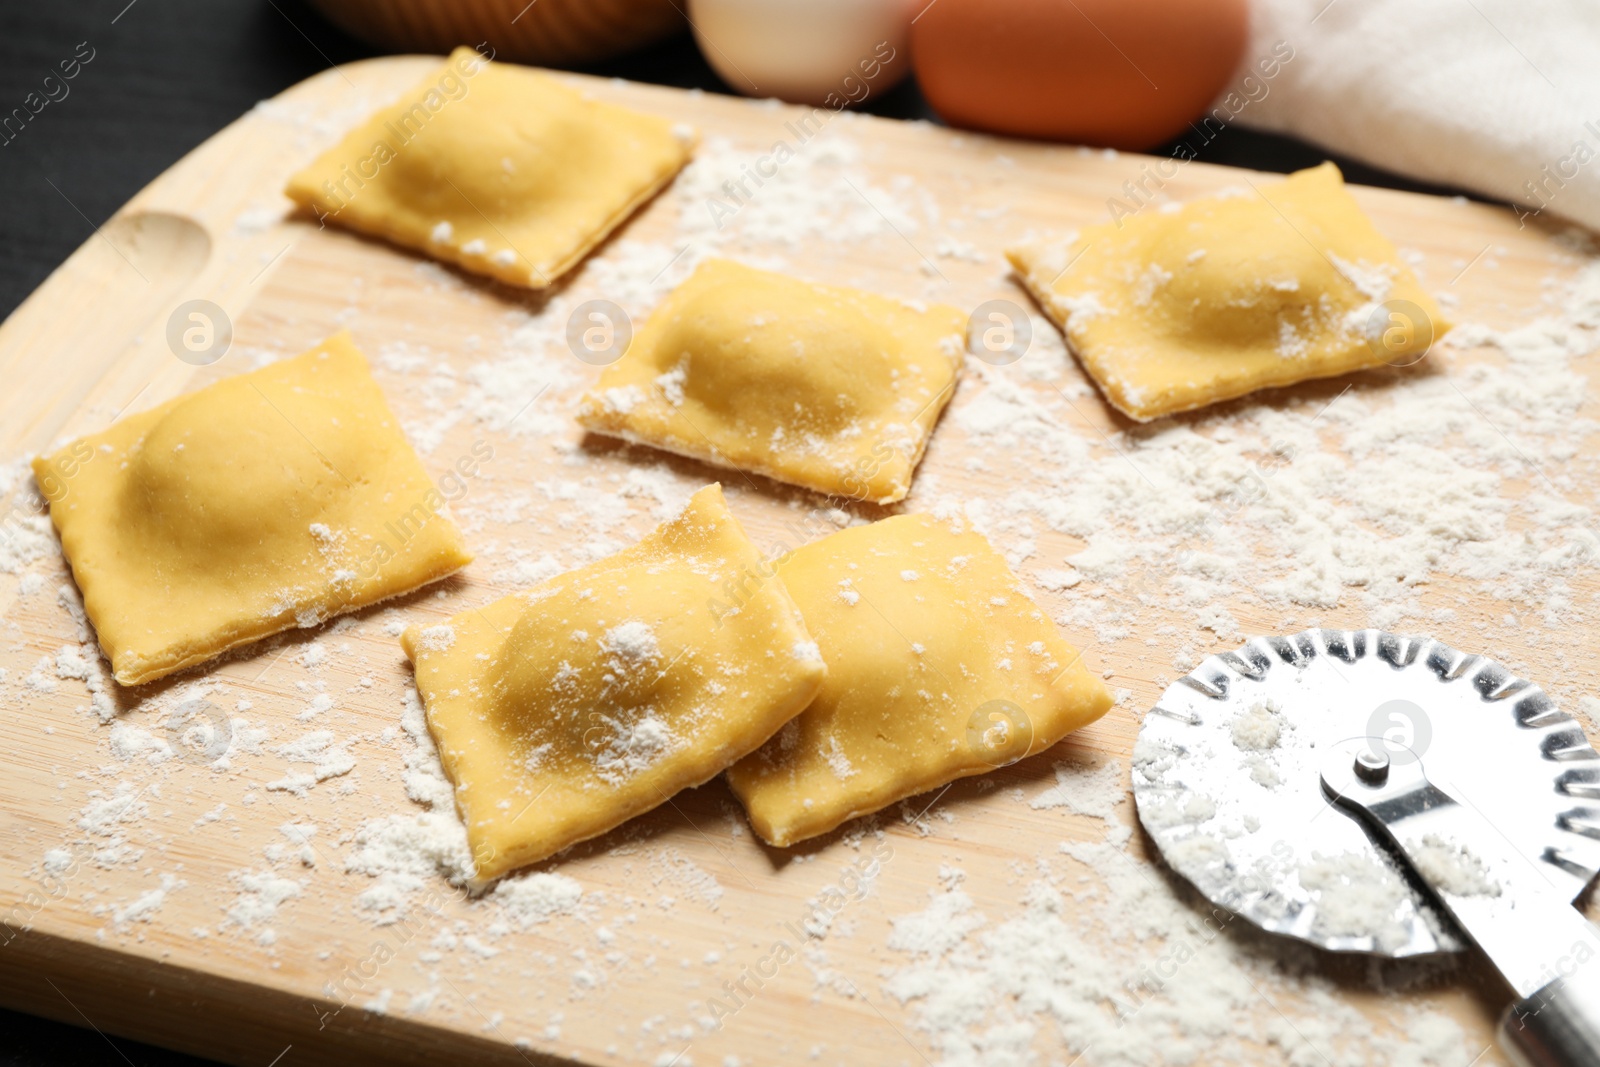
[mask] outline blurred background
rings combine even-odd
[[[0,147],[0,315],[8,314],[117,209],[169,165],[258,102],[333,64],[406,49],[406,40],[447,31],[423,18],[414,28],[399,24],[372,36],[389,47],[357,39],[303,0],[74,0],[71,4],[22,4],[11,0],[0,39],[0,117],[41,91],[43,80],[80,49],[94,56],[40,111]],[[645,41],[617,56],[569,58],[606,50],[607,25],[558,35],[546,44],[545,64],[609,76],[717,92],[734,91],[702,53],[688,24],[687,0],[644,0],[659,13],[643,26]],[[1331,154],[1291,138],[1251,131],[1232,123],[1196,149],[1204,161],[1282,172],[1316,164]],[[897,118],[942,121],[913,75],[868,96],[859,110]],[[1439,190],[1332,154],[1352,181],[1401,188]],[[619,39],[640,34],[639,20],[622,11],[634,0],[576,0],[629,26]],[[701,0],[692,15],[703,30],[735,2]],[[325,7],[345,9],[347,21],[385,7],[386,0],[346,3],[324,0]],[[515,24],[535,26],[535,12],[562,8],[561,0],[537,0]],[[937,0],[916,25],[931,24],[964,0]],[[739,26],[717,23],[723,51],[737,50]],[[875,6],[874,0],[805,0],[815,8]],[[738,66],[754,77],[764,57],[740,51]],[[781,32],[768,37],[783,44],[779,59],[797,52],[792,36]],[[1171,154],[1181,137],[1149,146],[1155,154]],[[735,69],[711,47],[705,50],[737,79]],[[742,2],[744,7],[791,7],[795,4]],[[1225,77],[1232,62],[1220,56]],[[524,0],[504,0],[514,9]]]

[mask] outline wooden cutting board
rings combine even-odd
[[[0,456],[18,457],[248,366],[253,353],[293,353],[349,327],[406,426],[426,428],[425,464],[439,477],[480,441],[495,451],[457,508],[491,564],[351,621],[273,641],[198,674],[132,691],[107,688],[119,719],[163,736],[163,703],[197,679],[217,682],[271,738],[221,771],[189,759],[156,766],[112,752],[112,728],[89,714],[86,685],[38,663],[85,636],[56,589],[70,579],[58,559],[32,565],[40,579],[0,574],[6,714],[0,721],[0,960],[0,1001],[23,1010],[244,1065],[362,1062],[583,1063],[795,1062],[822,1045],[822,1062],[925,1063],[938,1057],[908,1010],[884,992],[886,918],[922,909],[944,863],[962,864],[970,894],[993,916],[1016,906],[1019,872],[1070,840],[1099,840],[1104,823],[1016,802],[1050,785],[1055,760],[1127,758],[1142,713],[1176,672],[1150,628],[1113,642],[1067,633],[1129,698],[1057,750],[887,814],[881,824],[894,857],[825,947],[831,977],[791,964],[718,1032],[696,1032],[691,1006],[733,979],[861,855],[836,834],[787,853],[758,846],[720,781],[542,867],[581,882],[587,911],[490,936],[483,904],[461,899],[437,876],[421,880],[439,910],[377,927],[356,903],[374,880],[344,867],[356,830],[370,818],[421,811],[406,797],[400,771],[412,745],[397,732],[410,675],[388,624],[442,617],[515,588],[507,559],[575,564],[596,547],[582,517],[589,499],[615,500],[620,544],[652,527],[650,492],[618,492],[637,468],[681,493],[718,477],[759,546],[792,545],[812,497],[681,461],[582,439],[576,428],[531,434],[451,413],[449,397],[525,388],[532,421],[564,419],[596,370],[565,358],[548,380],[483,384],[472,369],[548,298],[490,286],[288,213],[283,181],[365,113],[419,79],[437,60],[399,56],[330,69],[253,110],[170,169],[93,235],[0,329]],[[870,185],[857,191],[890,224],[872,239],[844,240],[819,232],[765,249],[810,276],[972,306],[994,296],[1026,303],[998,252],[1029,229],[1064,231],[1106,218],[1107,203],[1154,160],[966,135],[922,124],[843,116],[829,126],[861,146]],[[1577,261],[1545,230],[1487,206],[1361,187],[1355,193],[1382,230],[1432,263],[1429,285],[1458,294],[1461,316],[1496,326],[1528,320]],[[804,117],[802,109],[563,75],[597,96],[692,123],[756,161]],[[1394,1028],[1393,997],[1448,1012],[1481,1047],[1505,993],[1480,973],[1383,998],[1361,989],[1360,968],[1323,961],[1342,998]],[[311,728],[331,728],[357,765],[298,796],[265,788],[291,767],[271,750]],[[231,353],[211,367],[175,359],[165,333],[174,308],[199,298],[225,308],[234,328]],[[1007,473],[978,467],[962,436],[942,428],[919,477],[944,492],[980,491]],[[1498,652],[1536,678],[1568,677],[1598,637],[1576,632],[1563,650],[1495,632]],[[1067,367],[1063,419],[1090,443],[1127,427]],[[1457,608],[1456,634],[1488,633],[1508,607],[1469,586],[1438,582],[1425,593]],[[907,229],[896,204],[950,219],[976,201],[1008,204],[945,248],[928,228]],[[624,226],[623,239],[674,248],[682,202],[666,195]],[[260,904],[250,871],[304,883],[270,918],[242,927],[238,903]],[[1189,163],[1161,191],[1180,200],[1257,176]],[[1029,567],[1058,566],[1082,544],[1045,530]],[[1273,404],[1326,403],[1343,386],[1323,383],[1271,394]],[[1248,632],[1276,632],[1285,622],[1277,612],[1246,604],[1232,609]],[[307,867],[280,827],[316,823]],[[133,806],[110,830],[86,813],[107,799]],[[614,238],[573,286],[580,289],[626,248]],[[521,494],[523,515],[496,514],[483,501]],[[1040,1035],[1045,1061],[1066,1063],[1077,1053]],[[297,718],[322,692],[333,699],[311,726]],[[12,494],[7,525],[30,514],[21,491]],[[63,873],[41,866],[50,849],[71,858]],[[1075,594],[1038,593],[1054,614]],[[1339,624],[1365,626],[1359,608],[1346,607]],[[1043,399],[1057,387],[1021,379]]]

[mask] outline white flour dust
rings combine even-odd
[[[677,835],[635,820],[593,854],[582,849],[485,886],[478,885],[454,797],[392,638],[414,623],[432,651],[454,643],[444,615],[487,589],[423,595],[250,651],[217,672],[146,698],[115,691],[42,508],[22,506],[0,522],[0,573],[16,584],[18,609],[53,622],[49,644],[0,650],[0,698],[17,719],[90,736],[102,754],[83,767],[51,768],[66,836],[32,835],[37,877],[61,887],[57,904],[97,916],[103,938],[220,937],[272,967],[288,957],[316,959],[347,1010],[403,1014],[559,1054],[579,1054],[594,1037],[579,1021],[604,1013],[618,1060],[713,1063],[697,1045],[717,1039],[691,1008],[761,955],[741,917],[763,856],[737,809]],[[1580,360],[1600,344],[1600,263],[1586,261],[1570,285],[1549,285],[1543,317],[1509,330],[1464,324],[1421,367],[1332,380],[1295,403],[1270,393],[1103,436],[1079,416],[1098,402],[1049,322],[1031,309],[1032,348],[1010,367],[972,361],[934,436],[906,509],[966,516],[1039,591],[1040,605],[1098,661],[1122,654],[1147,682],[1268,621],[1282,630],[1328,621],[1427,630],[1499,627],[1532,649],[1593,625],[1594,506],[1597,462]],[[867,999],[908,1032],[904,1059],[950,1065],[1170,1065],[1265,1058],[1303,1067],[1466,1065],[1477,1051],[1450,1017],[1394,995],[1361,1012],[1300,950],[1240,935],[1176,891],[1134,844],[1123,761],[1090,765],[1055,755],[1052,779],[985,799],[1095,834],[1007,873],[961,868],[958,849],[981,833],[986,809],[935,810],[875,837],[856,828],[817,851],[795,850],[780,878],[851,865],[872,843],[916,834],[950,855],[943,876],[881,905],[914,865],[885,862],[839,910],[793,909],[797,940],[785,990],[824,1007]],[[594,377],[566,348],[565,322],[584,300],[611,299],[639,325],[657,301],[710,254],[807,275],[803,249],[817,243],[905,257],[915,284],[899,298],[963,299],[941,276],[979,269],[1025,304],[1001,274],[996,232],[1016,224],[991,192],[946,212],[906,180],[882,178],[843,118],[728,217],[706,211],[753,154],[713,137],[660,201],[676,224],[646,240],[621,233],[549,297],[507,309],[474,284],[428,262],[413,270],[441,298],[474,304],[483,327],[467,336],[376,329],[384,295],[352,278],[337,322],[385,335],[372,349],[374,372],[430,471],[476,469],[449,505],[477,554],[472,581],[510,592],[616,552],[677,512],[709,472],[637,447],[612,452],[583,440],[570,421],[574,398]],[[1358,928],[1386,890],[1327,856],[1300,875],[1326,884],[1322,921]],[[1232,724],[1240,770],[1269,792],[1286,721],[1260,706]],[[676,741],[663,721],[643,713],[600,750],[619,777],[648,765]],[[652,627],[626,619],[601,636],[619,680],[671,659]],[[1461,894],[1496,893],[1492,877],[1446,842],[1423,843],[1434,884]],[[371,101],[345,117],[267,103],[260,115],[291,126],[307,153],[331,142]],[[180,831],[234,857],[225,885],[207,885],[171,845]],[[629,1018],[625,990],[641,984],[683,991],[680,1014]],[[375,969],[324,944],[351,926],[394,957]],[[1493,600],[1503,619],[1480,622],[1445,584]],[[476,1013],[495,987],[530,991],[515,1008]],[[0,500],[30,485],[21,461],[0,466]],[[235,227],[267,228],[283,205],[252,205]],[[843,1038],[815,1035],[821,1063],[842,1056]],[[174,930],[180,902],[208,916],[201,926]],[[844,944],[880,962],[877,971],[844,963]],[[1428,280],[1439,287],[1466,262],[1435,264]],[[766,1030],[759,1006],[726,1025]],[[843,606],[865,608],[848,581],[836,590]],[[735,510],[748,488],[724,475]],[[803,1045],[774,1051],[787,1062],[811,1055]],[[838,752],[839,778],[860,773]]]

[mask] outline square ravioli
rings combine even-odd
[[[1112,405],[1140,422],[1262,390],[1385,364],[1415,363],[1449,327],[1435,302],[1355,202],[1336,167],[1328,162],[1247,193],[1196,200],[1174,210],[1151,210],[1111,223],[1087,227],[1067,244],[1010,249],[1007,255],[1037,301],[1063,331],[1074,352]]]
[[[443,65],[393,105],[378,112],[287,183],[286,195],[322,219],[417,251],[511,285],[543,289],[576,264],[610,232],[672,179],[690,157],[694,136],[667,120],[598,101],[533,69],[489,62],[469,48],[458,48]]]
[[[811,701],[827,671],[797,609],[727,508],[719,485],[697,491],[683,512],[627,550],[436,626],[410,629],[401,635],[445,769],[452,781],[480,879],[490,879],[600,834],[713,777],[764,742]],[[730,580],[754,591],[731,613],[720,601]]]
[[[965,315],[950,306],[919,307],[855,289],[815,284],[715,258],[704,262],[650,317],[620,360],[605,369],[596,388],[583,399],[578,421],[587,429],[831,494],[886,504],[904,499],[935,422],[951,398],[964,353]]]
[[[446,501],[408,444],[349,334],[342,333],[301,355],[224,380],[127,418],[33,463],[36,476],[51,498],[50,515],[103,651],[122,685],[143,683],[211,658],[228,649],[399,595],[452,573],[471,561],[460,534],[443,509]]]
[[[828,674],[814,702],[764,747],[729,770],[728,779],[758,834],[773,846],[787,846],[963,776],[979,774],[1049,748],[1070,732],[1099,718],[1112,706],[1109,692],[1031,599],[997,552],[981,534],[921,513],[843,530],[796,550],[781,563],[778,574],[794,598],[828,665]]]

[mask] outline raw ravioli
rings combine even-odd
[[[445,501],[405,439],[348,333],[340,333],[307,353],[222,381],[127,418],[33,464],[41,486],[51,482],[51,516],[102,648],[122,685],[147,682],[277,632],[323,620],[403,593],[455,571],[471,560],[459,532],[443,510]]]
[[[951,397],[964,352],[964,314],[950,306],[919,307],[854,289],[814,284],[724,260],[708,260],[653,313],[620,360],[605,370],[595,390],[585,396],[578,420],[588,429],[828,493],[885,504],[904,499],[935,422]]]
[[[608,830],[714,776],[764,742],[813,698],[827,671],[795,605],[727,509],[719,485],[697,491],[683,512],[627,550],[436,626],[410,628],[402,636],[444,765],[454,784],[480,878],[490,879]],[[734,612],[721,602],[729,580],[750,592]]]
[[[796,550],[779,566],[779,576],[795,599],[829,667],[826,679],[813,703],[761,750],[730,768],[728,778],[760,837],[782,847],[827,832],[848,820],[949,782],[1045,750],[1070,732],[1102,716],[1112,703],[1108,691],[1030,598],[983,535],[921,513],[843,530]]]
[[[378,237],[512,285],[543,289],[572,267],[639,206],[669,182],[690,156],[694,137],[668,120],[594,100],[539,71],[485,60],[471,49],[459,47],[444,64],[395,104],[378,112],[288,182],[287,195],[325,220]]]
[[[1335,165],[1326,163],[1246,193],[1196,200],[1176,210],[1150,210],[1117,222],[1084,228],[1070,243],[1013,248],[1006,253],[1036,299],[1062,330],[1074,351],[1112,405],[1143,422],[1264,389],[1385,364],[1413,363],[1449,327],[1437,305],[1355,202]]]

